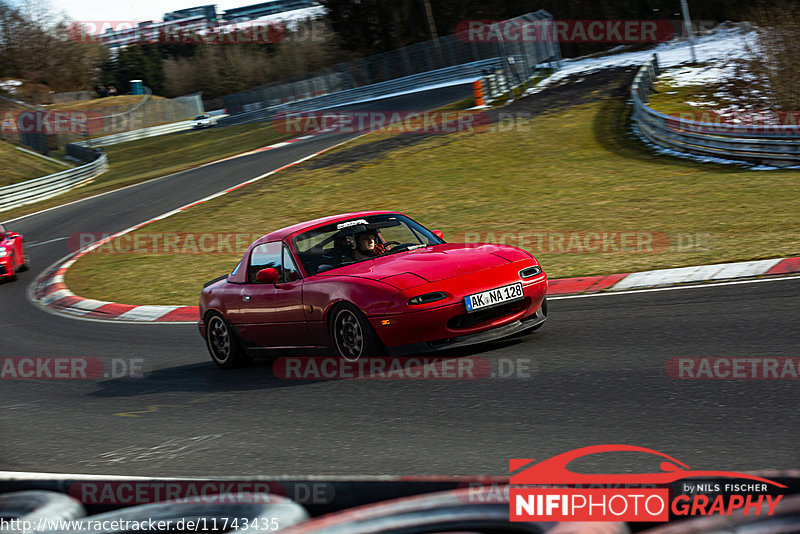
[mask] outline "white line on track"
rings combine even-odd
[[[619,291],[612,291],[588,294],[566,295],[548,297],[548,301],[553,300],[558,300],[623,295],[627,295],[651,292],[669,291],[689,289],[711,288],[723,286],[767,282],[800,279],[800,275],[794,275],[792,276],[784,276],[772,278],[764,278],[723,282],[711,282],[703,284],[697,284],[691,285],[641,289],[635,289]]]
[[[43,245],[59,241],[68,239],[68,237],[59,237],[61,238],[57,238],[42,242],[33,242],[25,243],[25,248],[32,248]]]

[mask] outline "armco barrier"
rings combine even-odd
[[[484,70],[503,70],[513,77],[513,85],[529,80],[537,71],[559,69],[561,57],[558,43],[546,41],[502,42],[475,42],[465,30],[459,33],[419,43],[384,53],[336,65],[307,74],[300,79],[281,80],[270,85],[243,91],[222,97],[232,117],[221,121],[223,125],[239,124],[269,119],[276,111],[310,111],[368,100],[394,93],[414,90],[422,87],[461,80],[468,84],[472,79],[484,76]],[[542,10],[512,18],[509,22],[552,22],[552,15]]]
[[[134,130],[97,138],[86,141],[82,141],[71,144],[87,147],[98,147],[107,146],[129,141],[176,132],[187,130],[193,128],[193,120],[188,120]]]
[[[277,105],[229,116],[218,121],[218,125],[227,126],[268,120],[277,113],[305,112],[338,107],[378,99],[394,94],[413,91],[421,88],[456,82],[463,80],[465,84],[473,82],[484,77],[486,71],[501,72],[504,59],[497,57],[466,64],[454,66],[379,83]],[[530,72],[529,77],[535,76],[535,72]],[[501,94],[508,91],[508,86]]]
[[[419,88],[463,79],[468,83],[480,77],[483,69],[500,64],[501,60],[497,58],[423,73],[379,83],[336,92],[316,97],[309,98],[234,115],[219,120],[218,125],[225,126],[269,120],[275,113],[282,112],[309,111],[336,107],[371,100],[389,95],[406,91],[412,91]]]
[[[54,174],[8,186],[0,188],[0,211],[11,209],[34,202],[47,199],[69,190],[91,180],[108,169],[107,156],[101,151],[95,151],[94,160],[81,166]]]
[[[659,72],[657,54],[640,68],[635,77],[631,90],[634,123],[643,137],[661,147],[696,155],[745,161],[776,166],[794,165],[800,163],[800,129],[796,126],[769,126],[768,131],[760,131],[752,126],[721,122],[711,123],[685,119],[657,112],[647,105]]]

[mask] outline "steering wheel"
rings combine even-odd
[[[401,243],[397,241],[388,241],[383,243],[384,247],[388,247],[390,245],[400,245]],[[388,252],[388,249],[387,250]]]
[[[412,243],[408,242],[404,243],[394,242],[387,243],[387,245],[390,243],[394,243],[397,245],[386,253],[391,254],[408,250],[410,247],[419,246],[419,243]]]

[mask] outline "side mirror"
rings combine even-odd
[[[273,284],[278,280],[279,274],[276,268],[266,268],[257,272],[256,276],[256,280],[258,283]]]
[[[440,230],[433,230],[432,233],[439,238],[443,240],[444,240],[444,235],[442,231]]]

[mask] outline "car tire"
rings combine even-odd
[[[0,494],[0,517],[7,519],[13,518],[28,522],[36,522],[41,519],[56,521],[62,520],[67,521],[84,517],[86,512],[82,504],[75,499],[67,495],[53,491],[35,490],[27,490]]]
[[[159,532],[145,527],[148,523],[169,522],[173,528],[182,522],[196,525],[237,525],[226,532],[262,532],[287,528],[303,523],[309,519],[309,513],[302,505],[279,495],[264,493],[243,493],[204,494],[200,496],[189,496],[168,501],[148,504],[142,504],[89,516],[73,522],[72,530],[57,530],[58,534],[76,534],[88,532],[100,532],[93,529],[94,525],[110,525],[111,529],[106,528],[102,530],[103,534],[118,534],[134,532]],[[141,529],[133,530],[123,527],[134,523],[145,525]],[[200,531],[198,527],[181,529],[182,533]],[[114,529],[115,524],[124,528]],[[44,531],[53,534],[57,531]]]
[[[30,266],[30,261],[28,256],[24,254],[23,259],[23,263],[19,266],[18,271],[19,272],[24,272],[29,270]]]
[[[493,493],[480,494],[481,502],[472,502],[471,497],[474,487],[455,490],[422,494],[373,503],[343,510],[316,517],[298,526],[297,531],[306,534],[371,534],[379,532],[385,534],[449,532],[473,532],[548,534],[630,534],[630,530],[624,523],[616,522],[593,523],[581,522],[558,523],[552,522],[510,522],[508,498],[495,498]]]
[[[207,316],[206,325],[206,343],[212,359],[217,366],[223,369],[231,369],[245,366],[251,363],[251,359],[245,352],[232,329],[225,319],[217,313],[213,313]]]
[[[349,361],[355,361],[364,356],[383,356],[384,348],[378,337],[364,315],[355,306],[348,304],[343,304],[336,307],[330,314],[330,334],[335,353],[340,357]]]

